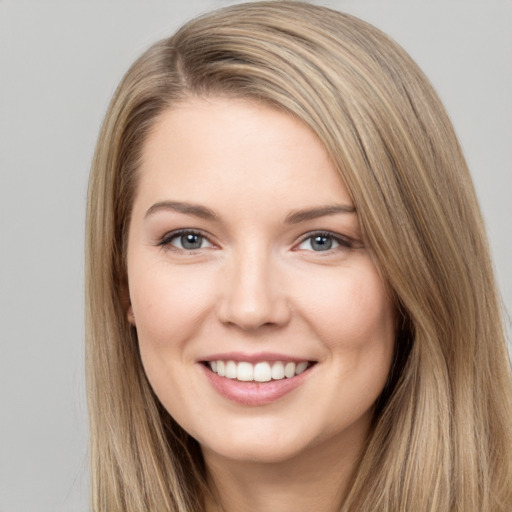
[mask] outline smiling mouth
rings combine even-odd
[[[317,363],[312,361],[290,362],[280,361],[270,362],[264,361],[253,364],[247,361],[219,360],[207,361],[203,363],[207,368],[220,377],[235,380],[242,382],[269,382],[292,378],[303,373]]]

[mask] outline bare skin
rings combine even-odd
[[[158,398],[171,415],[201,445],[215,502],[207,502],[207,512],[335,512],[343,501],[368,436],[374,405],[386,382],[394,346],[394,307],[362,237],[358,216],[349,193],[321,142],[307,126],[289,115],[257,103],[222,98],[192,99],[163,113],[146,141],[129,231],[127,257],[130,304],[126,314],[136,329],[145,372]],[[235,373],[227,375],[228,364]],[[284,376],[284,367],[293,369]]]
[[[211,488],[215,499],[206,498],[205,507],[206,512],[286,512],[316,511],[321,512],[338,512],[347,493],[360,455],[359,451],[365,440],[360,438],[365,430],[357,428],[352,433],[348,433],[343,446],[326,446],[314,447],[293,459],[274,464],[245,462],[230,460],[217,460],[214,454],[203,451],[208,464]],[[333,458],[333,453],[338,453],[339,457]]]

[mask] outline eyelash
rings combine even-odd
[[[330,248],[323,251],[310,251],[312,252],[323,253],[321,252],[330,253],[336,250],[343,250],[352,249],[354,246],[354,241],[348,237],[335,233],[327,231],[315,231],[307,234],[302,238],[297,247],[301,245],[305,242],[309,240],[313,241],[316,238],[324,238],[329,239],[337,243],[339,247]]]
[[[194,249],[189,249],[176,247],[172,245],[173,241],[181,237],[188,235],[195,235],[205,240],[210,244],[213,245],[207,236],[199,230],[189,229],[182,229],[165,234],[163,238],[159,241],[157,245],[170,250],[181,251],[186,251],[191,254],[202,248]]]
[[[329,248],[325,250],[315,251],[311,248],[311,252],[320,253],[331,253],[331,251],[352,249],[354,246],[354,241],[348,237],[327,231],[316,231],[305,234],[298,244],[294,246],[294,250],[308,250],[306,249],[298,249],[298,247],[309,240],[313,241],[316,238],[324,238],[329,239],[337,243],[339,245],[333,248]],[[181,237],[188,235],[196,235],[206,241],[211,245],[214,245],[205,234],[199,230],[189,229],[183,229],[167,233],[157,244],[158,246],[175,251],[185,251],[190,254],[194,253],[203,248],[189,249],[177,247],[172,244],[173,241]]]

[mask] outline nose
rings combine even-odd
[[[221,322],[227,325],[236,326],[246,331],[252,331],[265,327],[277,327],[286,325],[289,321],[291,316],[291,309],[286,293],[286,289],[282,284],[277,266],[270,256],[261,251],[252,250],[234,256],[227,266],[222,286],[222,290],[218,306],[218,315]]]

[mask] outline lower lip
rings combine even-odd
[[[308,377],[312,368],[309,368],[302,373],[291,378],[287,378],[265,382],[244,382],[219,376],[201,363],[203,371],[216,391],[223,396],[228,399],[243,405],[254,406],[259,406],[269,404],[278,400],[292,391],[302,384]]]

